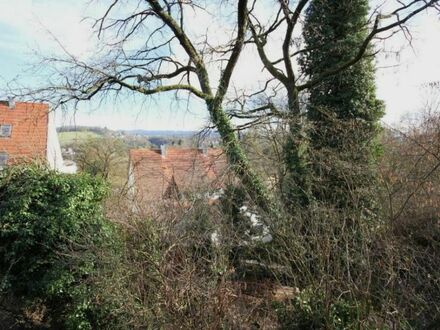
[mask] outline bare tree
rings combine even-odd
[[[113,137],[106,136],[97,138],[90,139],[78,145],[75,160],[81,170],[94,176],[98,176],[108,180],[116,171],[114,169],[121,165],[126,168],[127,163],[125,155],[126,153],[126,148],[121,140]]]
[[[82,60],[66,51],[66,57],[46,57],[41,64],[53,67],[53,74],[47,85],[40,88],[20,89],[15,94],[21,97],[26,95],[42,101],[50,101],[56,107],[71,102],[86,101],[126,90],[147,96],[168,92],[187,93],[204,102],[211,121],[220,134],[229,161],[254,202],[265,210],[275,210],[274,203],[260,178],[250,165],[239,143],[231,117],[253,115],[257,123],[263,116],[287,118],[293,135],[300,129],[296,118],[300,111],[300,93],[317,84],[324,78],[335,74],[355,64],[365,56],[372,56],[368,53],[370,42],[387,32],[404,29],[404,24],[418,13],[430,7],[438,6],[439,0],[423,0],[397,1],[398,7],[386,15],[375,11],[371,19],[371,24],[364,27],[370,31],[354,58],[336,67],[330,68],[319,76],[307,81],[298,77],[294,66],[296,57],[304,52],[294,37],[294,31],[299,28],[300,19],[310,0],[289,1],[285,0],[264,2],[277,12],[266,24],[261,23],[267,19],[256,10],[257,0],[219,1],[219,5],[224,6],[226,12],[232,13],[228,18],[234,17],[227,41],[214,46],[209,43],[213,36],[205,34],[201,38],[191,33],[191,18],[209,11],[206,1],[186,0],[139,0],[131,1],[113,0],[95,23],[96,33],[99,38],[113,39],[105,43],[105,53],[96,60]],[[232,77],[243,49],[246,45],[255,46],[264,68],[271,76],[264,85],[263,89],[235,98],[231,103],[228,94]],[[284,30],[283,42],[279,45],[283,56],[278,59],[270,59],[271,54],[265,47],[267,40]],[[287,105],[285,109],[277,106],[273,96],[266,94],[271,89],[274,95],[287,95]],[[216,83],[212,84],[215,76],[208,67],[213,64],[219,64],[221,68]],[[239,104],[239,111],[227,112],[225,106],[231,107]],[[256,102],[259,107],[250,109]]]
[[[402,127],[387,127],[383,135],[385,153],[381,165],[381,176],[388,201],[387,206],[389,217],[393,222],[406,217],[411,213],[422,212],[438,215],[439,195],[438,187],[440,162],[440,98],[438,94],[431,97],[432,101],[425,104],[418,118],[411,120],[404,121]]]

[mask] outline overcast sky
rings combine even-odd
[[[42,52],[57,52],[56,45],[47,30],[60,39],[67,48],[77,54],[90,52],[96,44],[89,28],[89,22],[82,20],[88,16],[97,16],[102,8],[96,7],[96,2],[92,5],[86,5],[91,1],[51,0],[0,0],[0,86],[25,70],[28,65],[36,61],[34,50]],[[424,13],[411,23],[411,28],[413,39],[411,48],[401,36],[384,45],[386,49],[397,49],[403,45],[407,45],[397,56],[390,53],[382,53],[377,60],[377,86],[378,96],[386,102],[386,114],[384,121],[390,123],[396,122],[404,114],[417,112],[423,104],[427,94],[423,86],[431,81],[440,81],[440,18],[433,13],[429,15]],[[83,106],[75,113],[57,114],[58,124],[71,124],[97,126],[106,126],[113,129],[126,129],[137,128],[162,130],[167,129],[189,130],[198,129],[207,122],[203,106],[193,103],[189,110],[185,105],[180,105],[169,95],[144,104],[141,108],[137,103],[127,102],[123,104],[109,102],[100,106]],[[261,66],[257,59],[251,61],[247,56],[239,76],[249,79],[246,73]],[[199,26],[210,25],[206,18],[198,22]]]

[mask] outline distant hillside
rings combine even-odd
[[[199,133],[199,131],[193,130],[189,131],[175,130],[147,130],[143,129],[123,130],[111,130],[106,127],[90,126],[62,126],[57,128],[58,133],[65,132],[77,132],[86,131],[93,132],[99,134],[118,134],[122,133],[126,135],[132,135],[155,136],[161,136],[166,137],[170,136],[181,137],[190,137],[195,135]],[[212,131],[208,134],[211,136],[218,136],[218,132]]]
[[[57,128],[58,133],[75,132],[93,132],[100,135],[108,134],[113,135],[134,135],[143,136],[166,137],[191,137],[197,134],[199,131],[185,131],[163,130],[145,130],[141,129],[127,130],[111,130],[105,127],[85,126],[64,126]]]
[[[105,127],[89,126],[63,126],[57,128],[57,132],[59,133],[66,132],[93,132],[101,135],[112,132],[113,131]]]
[[[137,130],[123,130],[117,131],[127,135],[138,135],[152,137],[191,137],[197,134],[199,132],[195,131],[184,131],[162,130],[145,130],[139,129]]]
[[[58,135],[60,142],[61,146],[72,145],[70,144],[76,143],[80,143],[92,138],[93,138],[101,137],[102,135],[95,132],[89,131],[70,131],[68,132],[59,132]]]
[[[76,126],[64,126],[57,129],[60,141],[62,147],[70,147],[75,144],[80,144],[88,139],[106,136],[122,139],[129,148],[148,147],[159,147],[164,144],[188,147],[198,143],[198,131],[184,131],[162,130],[144,130],[140,129],[130,130],[111,130],[107,128],[98,127]],[[213,131],[203,135],[204,144],[212,145],[218,145],[219,134]]]

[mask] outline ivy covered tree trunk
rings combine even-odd
[[[250,164],[242,148],[230,121],[223,110],[220,102],[216,102],[216,100],[206,102],[212,120],[216,127],[221,137],[223,146],[230,165],[241,181],[247,192],[257,206],[273,216],[277,216],[278,212],[277,208],[273,200],[261,179]]]
[[[310,178],[308,166],[308,143],[306,135],[306,122],[301,113],[299,101],[299,96],[293,81],[288,91],[289,123],[289,130],[286,142],[284,146],[284,162],[286,169],[286,174],[283,180],[282,188],[283,190],[283,200],[284,204],[288,210],[293,210],[299,207],[305,207],[309,204],[310,198]]]
[[[325,79],[310,90],[307,114],[310,124],[309,140],[311,149],[312,194],[313,198],[321,202],[329,203],[338,208],[357,207],[371,210],[374,206],[374,188],[375,184],[374,163],[378,151],[377,138],[380,126],[379,121],[383,114],[383,103],[376,98],[373,57],[365,56],[360,62],[341,72]],[[313,0],[307,11],[304,34],[307,51],[301,59],[302,71],[312,79],[354,57],[367,35],[368,0]]]

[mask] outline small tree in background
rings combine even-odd
[[[125,175],[126,174],[127,160],[127,148],[121,139],[109,137],[105,137],[101,138],[95,138],[87,140],[78,146],[77,154],[75,159],[80,170],[93,176],[101,177],[106,180],[115,175],[121,172]],[[121,170],[121,164],[123,168]]]

